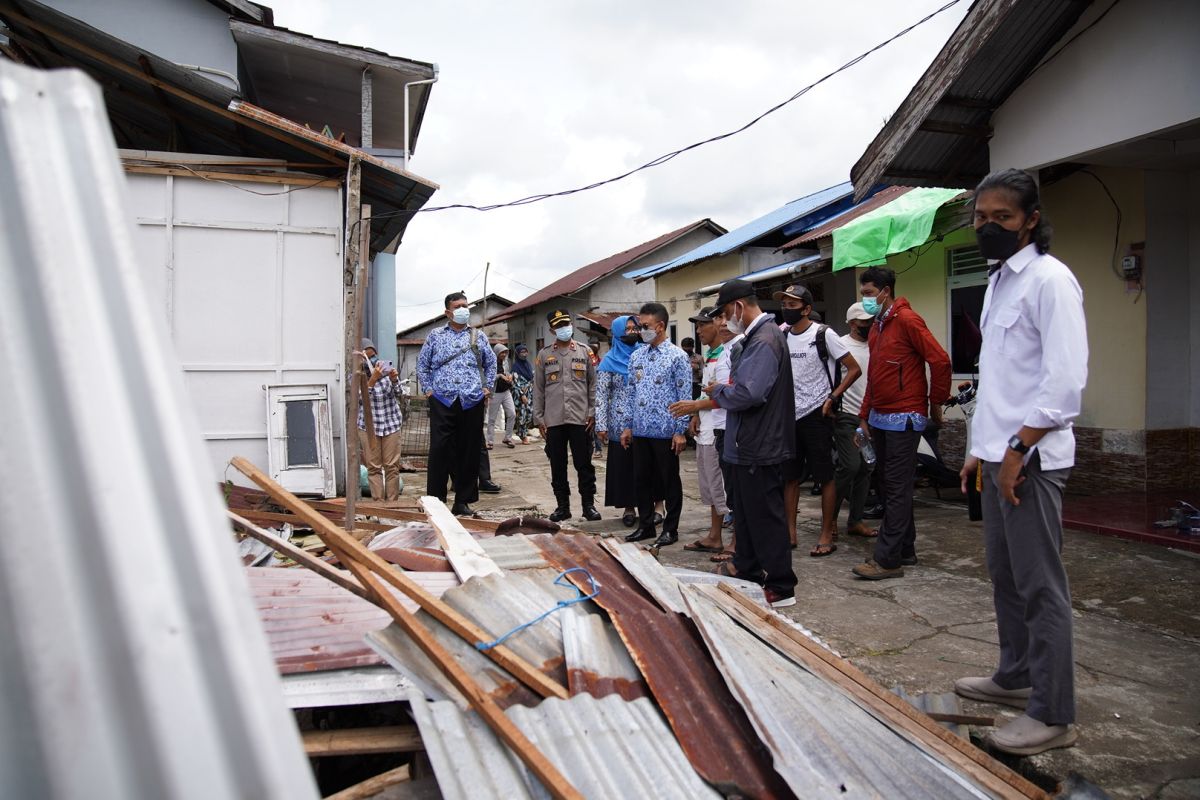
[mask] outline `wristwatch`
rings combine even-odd
[[[1031,447],[1025,444],[1024,444],[1018,435],[1013,435],[1008,442],[1008,447],[1019,454],[1024,455],[1028,453]]]

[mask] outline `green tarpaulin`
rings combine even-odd
[[[892,201],[850,222],[833,232],[833,270],[880,265],[884,264],[888,255],[905,251],[923,244],[928,240],[937,210],[950,200],[962,193],[962,189],[928,188],[915,188]]]

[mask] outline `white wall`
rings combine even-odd
[[[1022,84],[994,115],[990,154],[992,168],[1036,168],[1072,158],[1200,118],[1200,3],[1195,0],[1141,0],[1120,3],[1103,19]],[[1074,29],[1056,45],[1056,49],[1110,5],[1096,2],[1087,10]]]
[[[117,38],[143,48],[154,54],[175,62],[216,68],[237,75],[237,49],[228,24],[229,15],[204,0],[41,0],[44,4]],[[209,74],[201,75],[233,89],[230,80]]]
[[[340,189],[321,187],[263,196],[195,178],[130,173],[128,180],[130,203],[137,223],[134,235],[146,285],[165,316],[218,480],[225,477],[227,460],[242,454],[267,470],[266,384],[328,384],[337,459],[341,463],[344,420],[343,382],[343,309]],[[257,192],[288,189],[271,183],[240,184]]]

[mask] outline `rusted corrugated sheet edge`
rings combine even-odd
[[[560,570],[580,565],[589,569],[601,587],[595,602],[606,610],[693,766],[704,778],[724,792],[760,798],[791,797],[791,791],[771,767],[770,754],[759,739],[741,706],[732,696],[705,649],[694,626],[682,615],[663,611],[613,557],[587,536],[533,536],[529,537]]]
[[[600,545],[613,556],[655,600],[664,610],[686,615],[690,614],[680,593],[678,581],[666,571],[654,556],[637,544],[607,540],[603,540]]]
[[[615,693],[628,700],[649,696],[649,690],[615,629],[599,614],[568,615],[562,621],[563,642],[568,678],[568,687],[572,695],[587,693],[599,698]]]
[[[811,673],[743,628],[707,597],[714,587],[685,587],[684,596],[692,610],[693,618],[720,670],[774,756],[774,765],[800,798],[841,795],[922,800],[927,797],[950,798],[986,798],[991,796],[975,783],[902,737],[836,686]]]
[[[586,798],[598,800],[652,797],[664,800],[715,800],[721,796],[703,781],[688,761],[662,717],[648,698],[627,701],[615,696],[599,699],[584,694],[565,700],[547,699],[535,708],[513,707],[505,713]],[[505,800],[548,797],[544,788],[533,779],[474,713],[465,713],[451,703],[428,703],[416,695],[409,699],[444,800]]]

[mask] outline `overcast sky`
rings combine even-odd
[[[586,184],[624,171],[681,146],[734,128],[944,4],[947,0],[806,0],[656,0],[652,2],[552,0],[398,3],[393,0],[268,0],[278,26],[440,65],[440,70],[410,167],[441,186],[429,205],[492,203]],[[473,300],[483,293],[483,266],[492,263],[487,289],[515,300],[581,266],[707,216],[730,230],[795,198],[848,179],[850,168],[934,57],[971,4],[962,2],[736,137],[704,147],[612,186],[528,206],[487,212],[456,210],[417,215],[398,252],[398,326],[402,328],[439,313],[444,294],[464,288]]]

